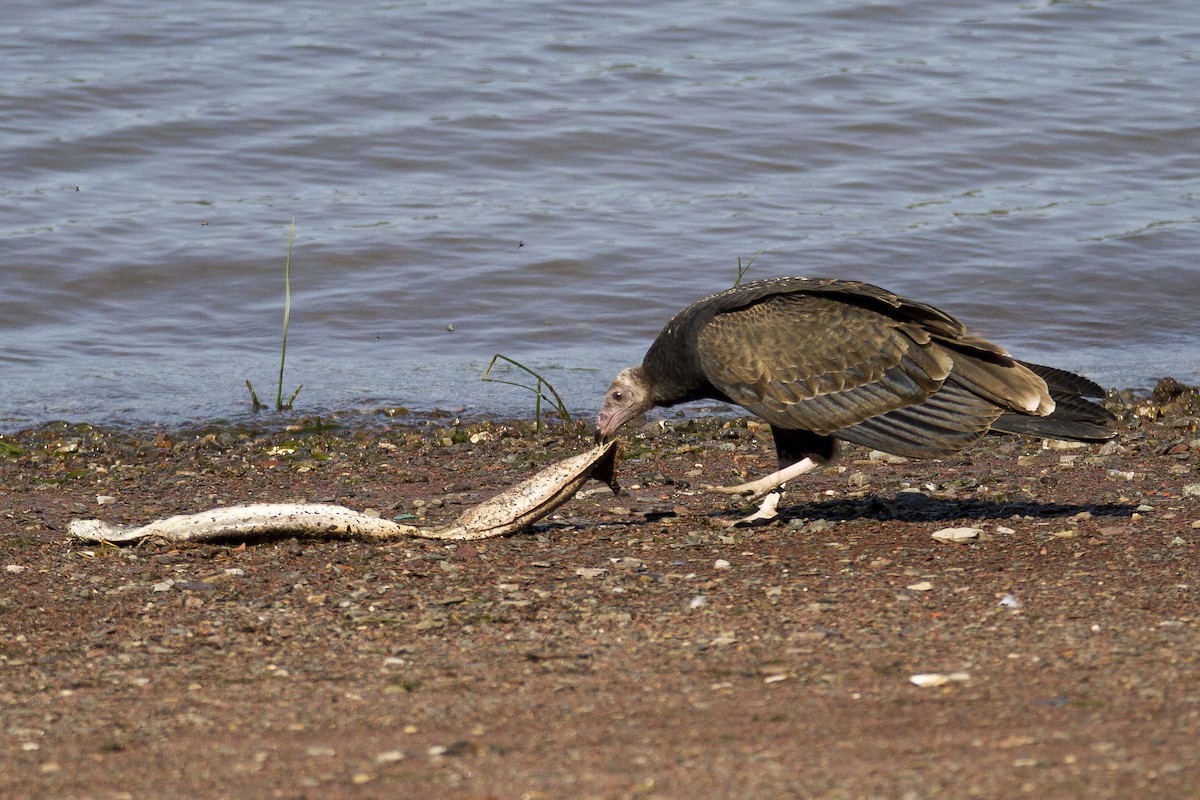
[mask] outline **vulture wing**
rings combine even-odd
[[[713,315],[695,336],[699,362],[710,383],[723,395],[779,428],[808,430],[903,455],[926,457],[954,452],[983,434],[1005,410],[1042,416],[1054,408],[1043,380],[988,342],[968,337],[960,323],[932,308],[902,300],[873,287],[841,282],[822,282],[816,290],[798,287],[793,279],[771,294],[758,285],[754,294],[766,296],[744,305],[733,305]]]

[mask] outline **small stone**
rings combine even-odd
[[[932,538],[944,543],[954,543],[965,544],[977,539],[983,533],[982,529],[973,527],[957,527],[953,528],[948,528],[937,531],[932,534]]]
[[[1200,483],[1194,483],[1192,484],[1187,484],[1182,487],[1182,496],[1200,496]]]
[[[403,760],[406,756],[404,752],[400,750],[392,750],[388,751],[382,752],[375,756],[375,761],[380,764],[397,762]]]
[[[575,570],[575,574],[582,577],[593,578],[602,577],[607,571],[605,568],[594,568],[580,567]]]
[[[941,686],[953,682],[964,682],[969,680],[969,674],[965,672],[955,672],[951,673],[924,673],[911,675],[909,681],[920,688]]]
[[[906,588],[911,591],[917,591],[921,592],[933,590],[933,585],[927,581],[924,581],[909,585]]]
[[[444,627],[446,623],[446,616],[444,611],[438,609],[434,610],[428,610],[422,614],[421,619],[414,625],[414,629],[420,631],[438,629]]]
[[[727,569],[731,569],[731,563],[724,559],[717,559],[714,563],[714,568],[720,570]]]
[[[698,595],[691,598],[688,605],[689,609],[695,610],[706,604],[706,597],[702,595]]]
[[[16,574],[20,573],[27,568],[21,565],[11,564],[5,567],[7,572]]]
[[[116,503],[116,497],[109,495],[96,495],[96,501],[98,505],[110,505]]]
[[[1060,440],[1043,440],[1043,449],[1058,450],[1075,449],[1083,447],[1087,445],[1083,442]]]
[[[336,756],[336,751],[334,748],[326,746],[310,746],[306,751],[307,755],[311,757],[331,757]]]

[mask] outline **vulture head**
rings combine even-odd
[[[641,367],[623,369],[616,377],[608,390],[602,407],[598,415],[596,437],[598,442],[606,441],[612,438],[623,424],[649,410],[654,404],[650,382]]]

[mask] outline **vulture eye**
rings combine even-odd
[[[616,400],[614,401],[619,401],[623,399],[623,393],[619,390],[614,390],[611,394],[611,399]]]

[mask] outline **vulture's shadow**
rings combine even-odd
[[[942,499],[913,494],[902,493],[894,497],[871,495],[860,498],[797,503],[778,507],[778,519],[786,522],[794,519],[838,521],[865,519],[884,521],[930,522],[966,519],[1006,519],[1016,517],[1028,517],[1042,519],[1069,517],[1088,511],[1093,517],[1128,517],[1138,508],[1132,504],[1057,503],[1026,500],[997,501],[974,499]],[[716,512],[715,516],[740,516],[740,511]]]

